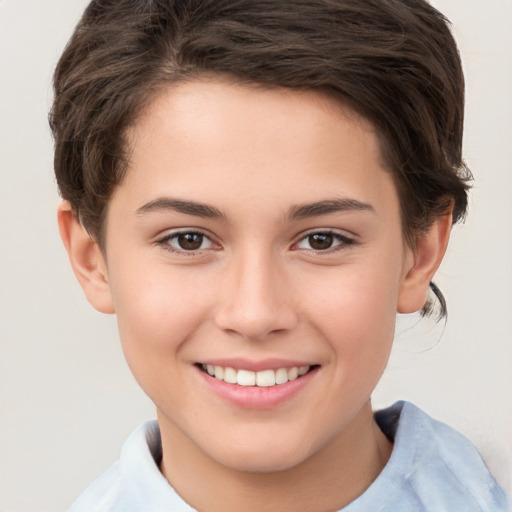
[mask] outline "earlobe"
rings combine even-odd
[[[98,245],[85,230],[68,202],[64,201],[58,206],[58,222],[60,234],[65,247],[73,270],[90,304],[100,312],[110,314],[115,312],[109,285],[105,259]]]
[[[451,210],[446,214],[437,218],[429,229],[418,237],[416,245],[410,252],[407,260],[399,292],[397,308],[398,313],[412,313],[420,310],[426,302],[430,284],[444,256],[449,240],[452,224]]]

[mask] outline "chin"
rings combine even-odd
[[[224,465],[236,471],[256,474],[258,473],[265,474],[285,471],[291,469],[299,465],[304,461],[304,458],[295,456],[296,457],[277,457],[272,454],[257,454],[259,456],[252,458],[241,455],[238,459],[236,456],[230,457],[228,461],[225,461]]]
[[[309,458],[310,454],[303,444],[295,445],[286,443],[281,439],[276,439],[271,442],[252,443],[238,446],[232,443],[229,445],[229,449],[224,449],[216,456],[212,454],[214,459],[221,464],[233,470],[248,473],[271,473],[289,470],[299,465]]]

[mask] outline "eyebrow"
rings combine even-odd
[[[189,215],[205,218],[221,220],[227,220],[227,216],[217,208],[206,204],[188,200],[184,200],[167,197],[160,197],[145,204],[136,210],[136,215],[141,215],[154,212],[164,212],[169,210]],[[311,203],[292,206],[288,212],[287,217],[292,220],[298,220],[306,218],[317,217],[334,213],[354,211],[366,211],[375,212],[373,206],[355,199],[349,198],[335,198]]]
[[[137,215],[141,215],[154,212],[164,212],[170,210],[199,217],[213,219],[226,220],[226,216],[219,210],[215,207],[193,201],[176,199],[167,197],[160,197],[145,204],[136,210]]]
[[[375,210],[372,205],[350,198],[337,198],[306,204],[293,206],[289,211],[288,216],[290,219],[295,220],[326,215],[333,213],[356,211],[367,211],[375,213]]]

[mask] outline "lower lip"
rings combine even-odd
[[[209,375],[209,374],[196,367],[195,369],[206,384],[214,393],[238,407],[249,409],[267,409],[275,407],[289,400],[301,391],[304,387],[308,385],[319,370],[319,367],[315,367],[304,375],[294,380],[283,384],[266,387],[250,386],[243,386],[227,383]]]

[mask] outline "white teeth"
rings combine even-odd
[[[236,384],[237,382],[237,372],[234,368],[226,367],[224,373],[224,381],[232,384]]]
[[[278,384],[283,384],[287,382],[288,382],[288,370],[284,368],[281,368],[276,371],[275,379],[275,383]]]
[[[267,370],[261,371],[256,373],[256,385],[262,387],[268,387],[276,385],[276,376],[274,370]]]
[[[224,368],[220,366],[215,366],[214,369],[215,378],[222,380],[224,379]]]
[[[295,380],[309,371],[310,366],[306,366],[286,368],[280,368],[276,370],[270,369],[256,372],[240,369],[238,371],[231,367],[223,367],[215,365],[207,365],[203,364],[202,367],[209,375],[231,384],[237,384],[241,386],[247,386],[270,387],[276,385],[280,385]]]
[[[238,370],[237,377],[237,381],[238,385],[245,386],[254,386],[256,383],[256,376],[255,372],[244,370]]]
[[[293,367],[288,370],[288,380],[291,381],[297,379],[299,370],[297,367]]]

